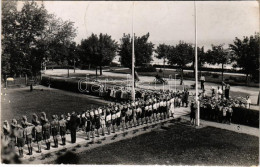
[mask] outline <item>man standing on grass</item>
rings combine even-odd
[[[204,90],[204,87],[205,77],[203,76],[202,75],[200,81],[201,79],[201,89]]]
[[[76,143],[76,132],[78,125],[78,120],[77,122],[78,119],[75,112],[73,111],[71,116],[70,119],[70,125],[71,137],[71,141],[72,143]]]

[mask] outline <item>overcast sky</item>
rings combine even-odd
[[[112,36],[112,38],[119,42],[124,33],[131,33],[132,25],[132,14],[134,5],[134,28],[137,36],[143,35],[149,32],[151,41],[156,45],[160,43],[171,44],[175,44],[182,40],[190,43],[194,43],[194,1],[144,1],[142,2],[138,1],[134,2],[126,1],[47,1],[41,1],[45,6],[49,13],[53,13],[64,20],[69,20],[74,22],[77,29],[77,36],[75,40],[78,44],[83,39],[87,38],[92,33],[98,34],[101,33],[106,33]],[[226,44],[226,46],[233,41],[235,37],[240,37],[252,35],[256,32],[259,32],[259,7],[257,1],[202,1],[197,3],[197,11],[198,45],[209,49],[212,44]]]
[[[48,11],[55,14],[64,20],[69,20],[75,22],[75,26],[78,34],[75,40],[78,44],[83,39],[88,37],[92,33],[106,33],[110,35],[117,41],[122,37],[123,33],[131,33],[132,23],[133,3],[134,5],[134,27],[136,35],[142,35],[148,32],[150,33],[150,40],[156,44],[161,43],[174,44],[181,40],[193,43],[194,41],[194,2],[190,1],[181,2],[175,1],[149,1],[138,2],[120,1],[87,1],[44,1],[43,3]],[[202,46],[203,44],[206,48],[210,47],[211,43],[217,44],[222,43],[230,43],[236,37],[241,37],[251,35],[255,32],[259,32],[259,9],[257,1],[224,1],[220,2],[208,1],[203,1],[201,2],[196,2],[197,6],[198,40],[198,45]]]

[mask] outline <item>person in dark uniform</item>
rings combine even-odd
[[[95,119],[94,112],[92,109],[90,112],[91,129],[90,128],[91,132],[91,135],[93,139],[92,142],[93,144],[95,141],[95,129],[96,125],[94,124],[96,124]]]
[[[127,108],[128,107],[124,104],[122,109],[121,112],[121,122],[122,130],[124,133],[125,127],[125,120]]]
[[[45,118],[42,119],[43,126],[42,124],[43,139],[45,140],[46,146],[47,147],[46,150],[50,150],[50,133],[51,129],[50,128],[50,124],[47,118],[46,119],[46,115]]]
[[[106,122],[105,123],[106,115],[106,109],[102,109],[102,112],[100,116],[101,127],[102,131],[101,129],[102,133],[102,136],[105,136],[105,132]]]
[[[66,133],[66,127],[67,121],[65,120],[65,116],[63,115],[61,115],[61,119],[59,121],[60,134],[62,142],[62,145],[66,145],[66,135],[65,137]]]
[[[37,123],[36,123],[38,120],[38,116],[34,113],[32,116],[32,124],[35,126],[37,126]],[[32,133],[33,135],[34,141],[36,141],[35,130],[35,128],[34,128]]]
[[[95,117],[94,115],[95,123],[95,128],[97,133],[97,137],[100,137],[100,133],[99,133],[101,125],[100,120],[100,116],[98,110],[95,110]]]
[[[112,110],[111,116],[112,126],[112,133],[115,133],[116,119],[116,113],[113,107]]]
[[[87,140],[91,139],[90,138],[91,124],[90,115],[88,110],[85,114],[86,118],[85,125],[85,129],[87,136]]]
[[[110,108],[107,109],[106,118],[106,125],[108,133],[108,135],[110,135],[111,129],[111,115]]]
[[[31,146],[32,142],[32,134],[34,126],[33,124],[29,123],[26,121],[24,121],[22,125],[23,126],[25,135],[28,148],[29,153],[28,154],[28,155],[32,155],[32,144]]]
[[[75,112],[72,112],[70,119],[70,126],[71,138],[71,142],[74,143],[76,142],[76,133],[78,125],[78,120],[77,116]]]
[[[56,115],[53,115],[52,118],[53,120],[51,122],[51,133],[53,137],[54,145],[55,148],[59,147],[58,146],[58,135],[59,127],[59,123],[56,117]]]
[[[37,121],[36,123],[35,121],[35,126],[34,130],[35,134],[35,138],[37,143],[38,149],[38,153],[41,153],[41,142],[43,138],[42,133],[42,127],[39,121]]]
[[[192,101],[191,105],[190,108],[191,106],[190,120],[191,124],[194,125],[195,124],[195,120],[196,108],[194,102],[195,101]]]
[[[19,123],[17,126],[17,129],[15,131],[15,135],[17,139],[17,145],[19,152],[19,157],[23,157],[23,148],[25,144],[25,140],[24,129]]]
[[[120,130],[121,116],[121,109],[118,105],[116,108],[116,125],[119,132]]]
[[[12,149],[15,148],[16,143],[17,139],[15,134],[17,131],[17,120],[16,119],[12,119],[11,126],[10,137],[10,141],[9,145]]]

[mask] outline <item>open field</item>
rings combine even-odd
[[[170,126],[169,130],[162,129],[158,129],[146,134],[100,147],[78,154],[79,162],[81,164],[124,164],[131,165],[135,164],[142,165],[150,165],[154,164],[165,165],[247,165],[255,165],[259,164],[258,158],[259,154],[258,152],[259,148],[258,146],[259,142],[258,137],[242,134],[216,128],[208,127],[197,129],[188,125],[185,123],[176,123]]]
[[[92,98],[94,97],[89,98],[89,96],[81,94],[73,93],[55,89],[51,89],[41,86],[37,86],[31,93],[28,87],[24,88],[10,89],[2,89],[1,108],[1,123],[5,120],[9,121],[13,118],[20,119],[23,115],[27,115],[29,122],[32,117],[31,117],[33,113],[39,114],[44,111],[50,119],[52,114],[65,114],[73,111],[80,112],[86,109],[106,104],[107,102],[96,99]]]

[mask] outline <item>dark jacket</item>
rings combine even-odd
[[[76,115],[77,114],[72,114],[70,118],[70,129],[77,129],[78,125],[78,119]]]

